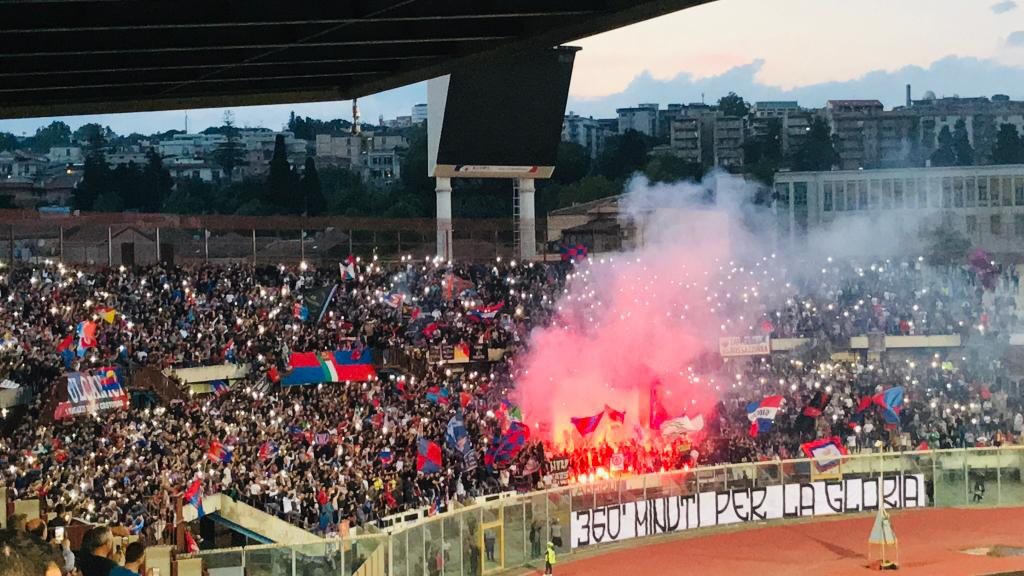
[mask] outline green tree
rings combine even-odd
[[[226,139],[218,147],[214,152],[214,158],[217,164],[222,167],[228,180],[233,180],[237,168],[244,165],[244,149],[239,142],[237,129],[236,129],[232,112],[229,110],[224,112],[222,132]]]
[[[1000,125],[992,152],[991,160],[993,164],[1016,164],[1024,162],[1024,146],[1015,124],[1005,123]]]
[[[943,126],[938,136],[938,146],[932,154],[930,159],[932,166],[941,167],[956,165],[957,157],[953,144],[953,136],[948,126]]]
[[[310,216],[319,216],[325,214],[327,209],[327,204],[322,189],[321,182],[319,177],[314,159],[311,157],[307,157],[305,162],[303,174],[300,181],[300,186],[305,202],[305,212]]]
[[[836,151],[834,136],[830,134],[829,126],[822,118],[814,117],[809,125],[806,138],[799,148],[793,153],[791,162],[793,169],[801,171],[817,171],[828,170],[838,163],[839,157]]]
[[[573,205],[618,195],[622,193],[623,185],[599,175],[586,177],[577,182],[561,187],[558,194],[558,207],[568,207]]]
[[[12,151],[18,149],[19,145],[17,137],[13,134],[5,132],[0,132],[0,151]]]
[[[83,177],[73,192],[72,203],[75,209],[85,211],[93,210],[98,198],[108,190],[111,182],[111,173],[102,150],[98,150],[87,157],[84,164]]]
[[[269,204],[286,214],[300,214],[303,210],[303,201],[301,195],[296,193],[296,177],[288,161],[283,135],[277,134],[273,154],[269,166],[269,172],[267,182],[267,199]]]
[[[963,263],[970,248],[970,241],[957,229],[950,226],[939,226],[929,232],[927,236],[927,245],[925,257],[928,263],[932,265],[953,265]]]
[[[733,92],[729,92],[726,96],[722,97],[718,102],[718,108],[724,115],[733,117],[744,118],[749,115],[751,107],[742,97]]]
[[[671,154],[658,154],[651,158],[644,170],[645,174],[650,181],[667,183],[692,180],[700,180],[704,175],[705,171],[701,163],[692,163]]]
[[[31,147],[33,151],[40,153],[47,153],[52,147],[67,146],[71,143],[71,129],[66,123],[59,121],[53,121],[49,125],[39,128],[31,140]]]
[[[147,163],[142,173],[142,180],[141,184],[143,188],[139,209],[146,212],[159,212],[163,207],[163,203],[171,194],[173,187],[173,180],[168,170],[164,167],[161,156],[151,147],[147,153]]]
[[[632,130],[628,130],[623,134],[606,138],[604,150],[598,160],[598,172],[603,176],[611,180],[623,179],[642,169],[647,164],[650,147],[649,139],[639,132]]]
[[[974,150],[970,143],[965,121],[961,118],[956,121],[953,137],[953,148],[956,158],[956,165],[963,166],[970,166],[974,164]]]
[[[590,169],[591,159],[587,149],[579,144],[572,142],[561,141],[558,148],[555,168],[552,179],[558,183],[566,184],[579,181],[589,173]]]
[[[198,178],[179,179],[174,190],[165,202],[165,212],[179,214],[203,214],[211,211],[212,188]]]

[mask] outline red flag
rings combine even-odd
[[[618,411],[610,407],[606,403],[605,410],[608,416],[610,422],[619,424],[623,424],[625,416],[625,411]]]
[[[199,553],[199,548],[196,542],[189,531],[185,530],[186,550],[187,553]]]
[[[68,335],[62,340],[58,344],[56,350],[59,353],[63,352],[63,351],[72,347],[74,342],[73,335]]]
[[[460,392],[460,404],[462,408],[466,408],[470,403],[472,399],[472,395],[467,392]]]
[[[280,375],[276,366],[277,365],[273,366],[267,371],[267,375],[271,382],[276,383],[280,382]]]

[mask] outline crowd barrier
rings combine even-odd
[[[880,497],[892,508],[1024,505],[1024,445],[995,448],[848,455],[834,468],[822,471],[809,459],[738,464],[618,478],[514,496],[461,508],[421,520],[387,534],[361,536],[298,546],[274,545],[207,551],[188,557],[201,560],[211,576],[316,574],[346,576],[469,576],[495,573],[511,568],[542,565],[541,554],[548,540],[554,542],[561,561],[570,559],[575,552],[635,538],[728,525],[875,511]],[[190,574],[179,565],[179,576]]]

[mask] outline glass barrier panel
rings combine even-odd
[[[995,506],[999,499],[999,485],[1000,479],[998,471],[999,467],[997,450],[979,450],[966,452],[966,477],[968,485],[968,506]]]
[[[375,562],[382,566],[386,565],[388,553],[388,537],[383,535],[378,537],[363,537],[355,538],[345,541],[343,554],[344,570],[340,573],[345,576],[349,576],[356,573],[366,562]]]
[[[241,568],[243,565],[243,550],[234,550],[232,551],[217,551],[205,552],[201,554],[203,561],[204,568],[211,569],[222,569]]]
[[[548,520],[546,541],[552,541],[555,546],[556,554],[568,553],[571,549],[570,536],[571,518],[571,511],[577,508],[571,508],[571,497],[569,491],[552,491],[547,494],[547,508]]]
[[[426,571],[425,546],[425,532],[424,527],[421,523],[406,530],[407,538],[406,560],[409,576],[425,576]]]
[[[809,460],[800,460],[796,461],[787,461],[782,464],[784,484],[799,484],[812,482],[813,476],[821,473],[815,463]]]
[[[274,547],[272,548],[250,548],[245,550],[245,570],[247,576],[290,576],[292,572],[292,552],[291,548]]]
[[[342,563],[342,540],[332,540],[321,543],[298,545],[290,547],[295,551],[295,575],[301,575],[320,576],[339,575],[344,573],[344,567]]]
[[[593,484],[579,484],[571,487],[570,491],[571,497],[571,506],[572,510],[588,510],[595,507],[595,493]]]
[[[1024,449],[1016,448],[1002,449],[1000,455],[999,482],[999,505],[1004,506],[1019,506],[1024,504],[1024,459]]]
[[[443,550],[443,574],[446,576],[458,576],[462,574],[463,559],[462,552],[463,543],[461,537],[461,531],[458,514],[452,514],[444,517],[441,522],[442,526],[443,538],[442,546]]]
[[[428,576],[436,576],[440,575],[445,565],[444,554],[443,520],[439,518],[436,518],[423,525],[424,535],[425,540],[424,547],[424,556],[426,568],[426,572]]]
[[[754,473],[754,481],[755,485],[760,487],[774,485],[782,484],[782,477],[781,464],[777,462],[763,462],[757,464]]]
[[[391,576],[409,576],[408,563],[408,531],[399,531],[392,534],[391,569]]]
[[[620,482],[620,502],[625,503],[637,501],[641,501],[645,499],[645,491],[644,487],[645,481],[644,477],[633,476],[623,478]]]
[[[619,489],[621,484],[615,480],[609,480],[594,485],[595,493],[595,507],[600,507],[618,505],[620,502]]]
[[[504,506],[503,515],[503,521],[504,555],[503,564],[506,568],[523,565],[527,559],[527,526],[525,518],[525,506],[523,502],[518,500]]]
[[[748,489],[754,487],[756,480],[758,467],[752,463],[750,464],[741,464],[724,468],[727,488],[731,490]]]
[[[547,540],[546,535],[548,522],[547,509],[547,497],[543,495],[534,495],[528,497],[528,501],[525,507],[527,536],[529,547],[528,558],[532,560],[541,558],[543,550]]]
[[[463,574],[467,576],[479,576],[482,572],[482,554],[481,545],[482,537],[480,525],[481,521],[481,511],[478,509],[459,514],[462,533],[462,558]]]
[[[925,506],[935,507],[935,499],[933,469],[935,464],[935,456],[933,452],[923,451],[894,455],[898,462],[898,468],[904,476],[921,476],[923,480],[919,487],[923,494]],[[906,490],[909,481],[905,479],[904,484]]]
[[[967,484],[965,476],[965,452],[961,450],[944,450],[936,453],[935,457],[936,469],[934,481],[935,505],[941,507],[961,506],[967,504]]]

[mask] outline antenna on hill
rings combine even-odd
[[[185,115],[185,132],[187,135],[188,131],[188,115],[186,110]]]
[[[360,118],[360,114],[358,106],[358,99],[354,97],[353,101],[352,110],[353,119],[352,126],[352,135],[358,135],[361,133]]]

